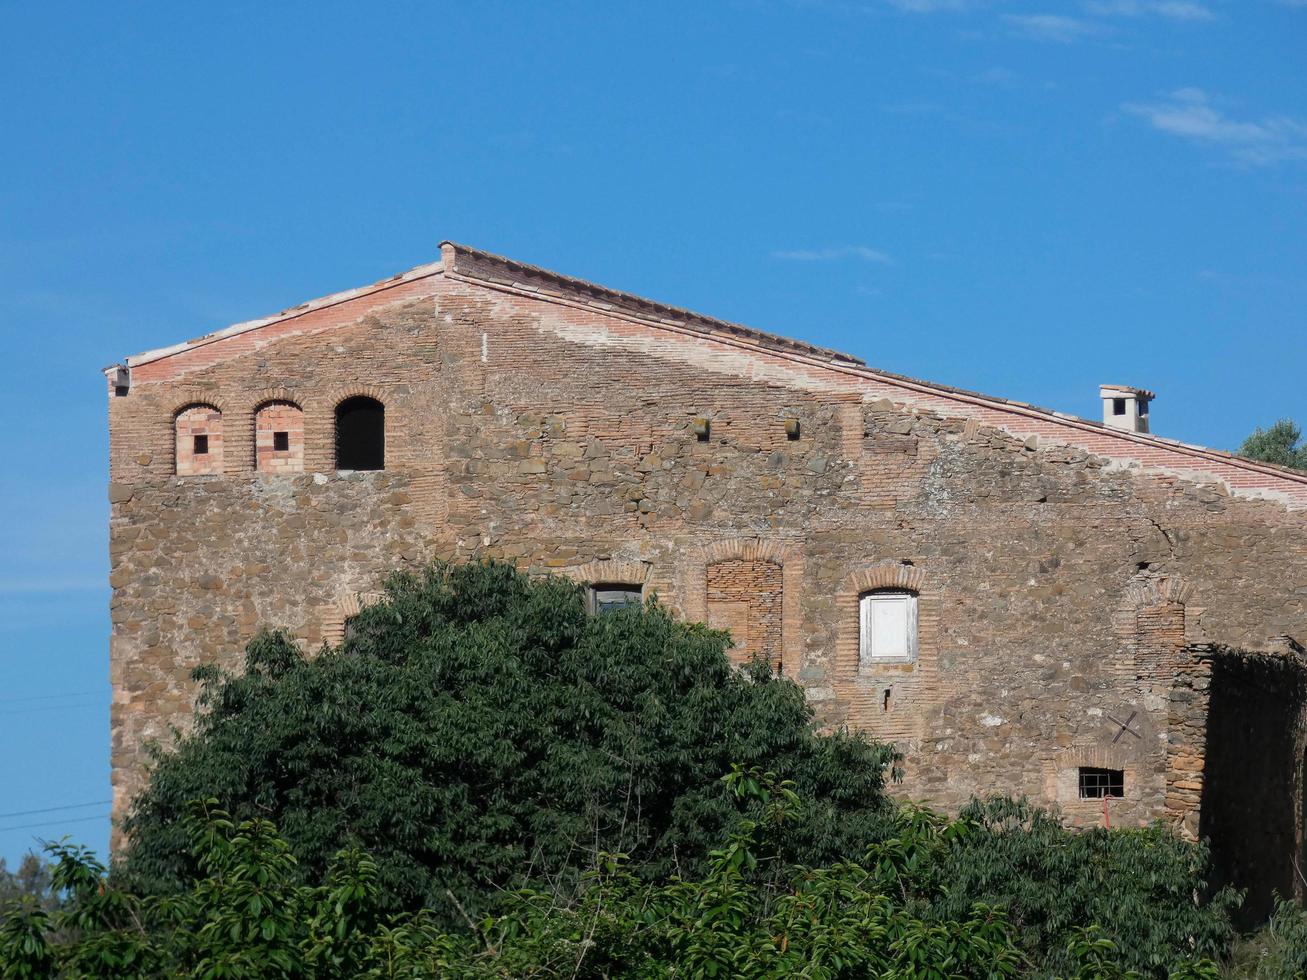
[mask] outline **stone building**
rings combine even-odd
[[[678,309],[447,242],[439,260],[385,280],[134,357],[107,369],[111,442],[112,746],[115,807],[120,815],[145,776],[145,746],[191,716],[194,666],[239,663],[244,642],[261,625],[287,626],[309,649],[333,641],[390,570],[439,558],[495,557],[590,584],[597,611],[652,593],[682,616],[730,628],[739,659],[759,654],[805,687],[822,723],[861,729],[904,749],[903,795],[954,808],[972,795],[1003,791],[1058,805],[1072,823],[1172,821],[1189,836],[1219,827],[1229,876],[1295,889],[1291,860],[1303,854],[1307,806],[1301,648],[1290,637],[1307,635],[1307,475],[1150,435],[1147,390],[1104,385],[1103,423],[875,370],[854,357]],[[1251,801],[1259,801],[1257,840],[1245,841]]]

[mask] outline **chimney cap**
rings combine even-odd
[[[1102,384],[1100,388],[1100,395],[1105,398],[1112,397],[1132,396],[1150,400],[1156,397],[1155,392],[1135,386],[1110,384]]]

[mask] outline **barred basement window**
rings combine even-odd
[[[859,605],[860,661],[864,664],[874,662],[911,662],[917,657],[917,595],[911,591],[886,589],[867,593],[861,596]]]
[[[587,598],[588,610],[593,614],[605,614],[615,612],[630,607],[639,607],[643,601],[643,589],[640,585],[618,584],[596,584],[589,588]]]
[[[1124,770],[1089,767],[1080,767],[1078,773],[1079,797],[1083,799],[1124,798]]]

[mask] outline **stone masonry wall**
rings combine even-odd
[[[974,793],[1007,792],[1060,803],[1074,822],[1100,821],[1102,802],[1076,799],[1077,766],[1106,766],[1126,771],[1126,799],[1110,802],[1114,824],[1161,817],[1180,788],[1171,738],[1172,678],[1183,644],[1200,639],[1254,647],[1270,634],[1302,635],[1307,624],[1307,514],[1232,495],[1220,484],[1149,472],[1080,449],[943,414],[842,375],[704,337],[677,336],[605,310],[556,303],[438,275],[330,309],[331,326],[234,338],[135,368],[129,395],[109,398],[111,440],[112,728],[117,812],[143,783],[145,743],[188,721],[194,691],[188,675],[201,662],[238,666],[243,644],[260,624],[289,627],[310,649],[339,636],[344,619],[390,570],[440,558],[501,557],[529,570],[585,577],[587,570],[635,569],[645,590],[690,619],[724,621],[742,633],[740,651],[763,651],[805,687],[823,725],[847,725],[899,743],[907,754],[902,794],[955,808]],[[884,586],[918,592],[919,641],[915,663],[862,666],[857,657],[857,595]],[[341,399],[363,393],[386,404],[386,471],[340,474],[332,468],[332,416]],[[274,399],[302,409],[302,472],[256,469],[256,409]],[[174,416],[192,403],[220,411],[226,442],[217,472],[189,476],[175,445]],[[699,418],[710,420],[706,441],[694,433]]]

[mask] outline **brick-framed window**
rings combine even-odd
[[[861,663],[907,663],[915,661],[918,655],[918,594],[908,589],[878,589],[863,593],[859,598],[859,659]]]
[[[587,608],[590,613],[600,615],[620,611],[627,608],[639,608],[643,602],[643,586],[639,584],[621,583],[594,583],[587,588]]]
[[[301,472],[304,467],[304,414],[300,406],[290,400],[273,400],[260,405],[255,414],[255,462],[257,472],[274,474]]]
[[[1109,798],[1122,799],[1125,795],[1125,771],[1120,769],[1080,766],[1077,773],[1078,795],[1081,800],[1088,800]]]
[[[180,476],[218,474],[223,471],[223,423],[221,410],[211,404],[193,404],[180,409],[174,417],[175,441],[175,473]]]
[[[335,439],[336,469],[373,471],[385,469],[385,407],[379,400],[366,396],[353,396],[339,403],[335,410]]]

